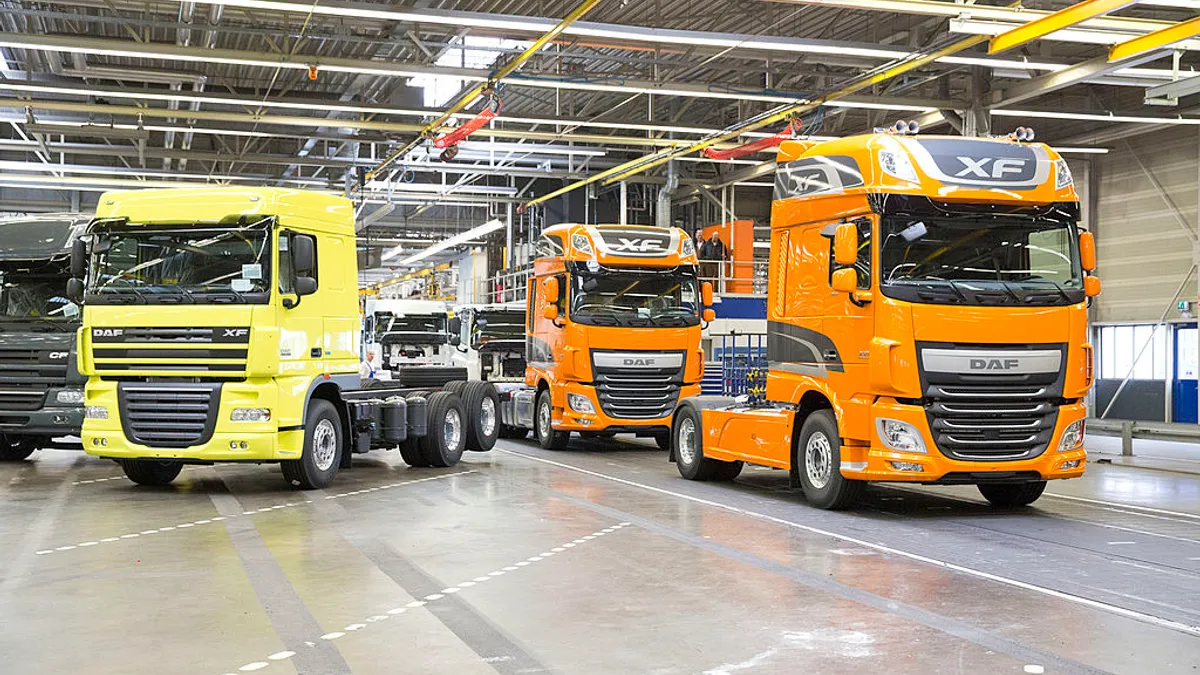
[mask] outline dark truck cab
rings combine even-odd
[[[70,250],[79,228],[87,222],[80,214],[69,214],[0,219],[0,460],[22,460],[38,449],[56,444],[53,438],[78,434],[81,428],[84,378],[78,371],[75,352],[76,332],[80,324],[80,308],[66,297],[65,288],[69,273]]]

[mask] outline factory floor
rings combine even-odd
[[[811,509],[782,472],[748,468],[733,485],[684,482],[659,450],[638,442],[574,443],[570,450],[547,453],[528,441],[502,441],[491,453],[469,454],[453,470],[408,469],[394,452],[361,456],[328,490],[307,492],[289,490],[274,466],[189,467],[168,489],[136,487],[111,463],[70,451],[41,451],[28,462],[0,464],[0,671],[6,675],[44,674],[405,673],[645,673],[1197,673],[1200,666],[1200,476],[1092,463],[1084,480],[1052,484],[1034,508],[1007,512],[988,507],[973,488],[874,486],[858,510],[836,513]]]

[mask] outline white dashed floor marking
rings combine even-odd
[[[391,617],[404,614],[410,609],[418,608],[503,575],[507,572],[520,569],[514,566],[508,566],[443,589],[440,593],[436,593],[425,596],[424,600],[414,600],[403,606],[390,609],[384,613],[371,616],[365,623],[350,624],[343,629],[320,636],[324,640],[334,640],[344,636],[349,632],[358,631],[367,628],[370,624],[383,622]],[[240,667],[238,671],[254,671],[269,666],[269,661],[285,660],[296,655],[295,651],[283,651],[266,657],[268,661],[253,662]],[[630,526],[630,522],[622,522],[609,528],[597,531],[583,538],[590,541]],[[544,553],[516,563],[517,567],[530,565],[530,560],[543,560],[553,553]]]
[[[36,551],[35,555],[42,556],[76,549],[80,547],[89,547],[102,543],[109,543],[172,531],[177,529],[192,528],[239,517],[257,515],[261,513],[290,508],[311,504],[312,500],[303,500],[245,511],[240,514],[227,517],[221,516],[147,530],[70,545]],[[444,474],[413,480],[390,484],[379,488],[383,490],[474,473],[475,469]],[[343,493],[326,497],[326,499],[334,499],[367,491]]]

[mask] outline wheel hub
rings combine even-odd
[[[443,437],[446,447],[452,450],[458,447],[461,438],[462,428],[462,423],[460,415],[457,410],[449,409],[446,414],[443,426]]]
[[[538,435],[547,438],[550,432],[551,418],[551,411],[548,402],[539,406],[538,413]]]
[[[684,417],[679,424],[677,434],[677,447],[678,459],[681,463],[689,465],[693,464],[697,458],[696,439],[696,430],[694,421],[689,417]]]
[[[314,431],[313,446],[313,455],[316,468],[321,471],[328,471],[332,466],[335,458],[337,446],[336,435],[336,430],[332,422],[327,419],[320,419]]]
[[[805,448],[805,471],[810,483],[816,488],[820,489],[825,487],[829,482],[832,474],[832,448],[828,439],[823,432],[816,432],[809,438]]]
[[[490,437],[496,434],[497,421],[496,405],[494,400],[490,397],[485,397],[482,402],[480,412],[480,427],[483,433],[486,437]]]

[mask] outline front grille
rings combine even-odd
[[[656,368],[632,366],[593,366],[595,378],[594,383],[601,408],[606,415],[620,419],[659,419],[669,415],[677,402],[682,384],[683,366],[683,355],[679,353],[680,367]],[[665,355],[661,352],[645,352],[650,357]],[[673,352],[669,354],[673,359],[677,353]]]
[[[118,402],[122,425],[127,437],[135,442],[152,447],[182,448],[203,444],[210,439],[214,430],[220,397],[221,384],[151,385],[136,383],[120,383],[118,387]]]
[[[1042,454],[1052,441],[1061,399],[1062,367],[1056,372],[1040,372],[1017,374],[972,374],[922,371],[927,417],[937,449],[950,458],[971,461],[1008,461],[1032,458]]]
[[[220,377],[235,377],[245,373],[249,345],[250,329],[238,327],[126,327],[110,329],[94,329],[92,333],[92,354],[97,374],[119,377],[160,372],[199,374]]]
[[[44,406],[48,389],[65,386],[68,366],[68,356],[65,350],[28,349],[4,347],[0,349],[0,410],[11,411],[30,411],[40,409]]]

